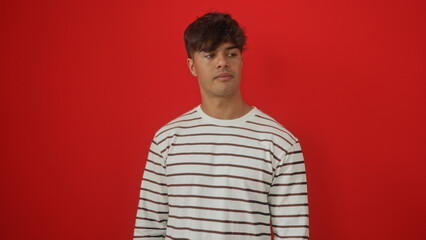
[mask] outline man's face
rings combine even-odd
[[[227,97],[238,93],[241,79],[241,75],[243,63],[243,57],[239,49],[233,44],[229,42],[226,42],[221,44],[214,50],[210,52],[198,51],[193,54],[193,59],[189,58],[187,59],[188,66],[192,74],[198,78],[201,94],[203,97]]]

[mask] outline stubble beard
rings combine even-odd
[[[214,80],[213,81],[209,87],[208,89],[200,84],[201,92],[203,94],[207,94],[209,98],[210,97],[229,97],[234,95],[237,94],[238,88],[240,86],[234,86],[234,85],[239,83],[233,82],[221,82]],[[235,79],[232,79],[228,81],[235,81]]]

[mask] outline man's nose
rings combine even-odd
[[[228,60],[225,54],[219,54],[218,57],[217,67],[218,69],[223,68],[228,68],[229,66]]]

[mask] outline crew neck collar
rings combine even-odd
[[[251,106],[253,107],[249,112],[242,116],[238,118],[234,119],[220,119],[212,117],[206,114],[201,108],[201,104],[200,104],[195,108],[202,119],[211,123],[219,125],[239,125],[243,124],[251,117],[256,114],[257,109],[255,106]]]

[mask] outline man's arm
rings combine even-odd
[[[136,218],[134,233],[134,239],[165,240],[165,235],[169,209],[168,204],[166,173],[163,159],[160,153],[156,142],[152,141],[149,151],[145,169],[141,185],[140,196]]]
[[[270,190],[269,189],[268,199],[271,215],[271,222],[275,240],[292,238],[290,239],[309,239],[309,233],[308,200],[307,193],[306,174],[304,160],[299,142],[296,142],[278,164],[275,170],[274,176]]]

